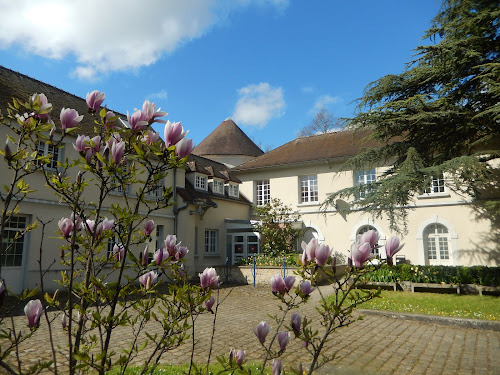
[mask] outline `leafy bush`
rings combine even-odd
[[[385,265],[370,273],[363,275],[363,280],[377,282],[386,282],[407,281],[419,283],[435,283],[458,284],[475,284],[487,286],[500,286],[500,267],[472,266],[473,267],[457,266],[422,266],[416,265],[403,264],[392,267]]]
[[[277,267],[283,267],[283,260],[285,260],[286,266],[290,266],[294,267],[296,266],[300,266],[299,254],[293,253],[295,254],[287,254],[283,256],[272,256],[264,254],[260,254],[239,260],[236,264],[238,266],[252,266],[255,257],[256,266],[260,267],[264,266]]]

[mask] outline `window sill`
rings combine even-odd
[[[450,197],[450,194],[445,192],[443,193],[429,193],[417,196],[418,199],[428,199],[441,198],[445,198]]]
[[[299,203],[298,202],[297,207],[306,207],[315,206],[319,206],[322,204],[318,202],[302,202],[304,203]]]
[[[220,253],[204,253],[204,257],[220,257]]]

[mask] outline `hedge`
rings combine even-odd
[[[384,282],[407,281],[418,283],[435,283],[458,284],[474,284],[486,286],[500,286],[500,267],[472,266],[473,267],[457,266],[424,266],[404,264],[390,267],[384,264],[378,269],[363,275],[363,280],[377,282]]]

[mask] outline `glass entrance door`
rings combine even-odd
[[[232,260],[234,265],[238,260],[246,258],[259,253],[259,239],[256,233],[237,233],[233,235],[232,248]]]

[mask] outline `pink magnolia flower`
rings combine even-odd
[[[149,263],[149,252],[148,247],[147,245],[142,253],[141,251],[140,260],[141,258],[141,263],[143,266],[147,266]]]
[[[132,130],[137,131],[144,129],[148,124],[147,120],[143,114],[140,110],[136,110],[130,117],[127,111],[127,120]]]
[[[212,296],[206,301],[205,302],[205,306],[208,311],[212,311],[212,308],[215,302],[215,300],[214,296]]]
[[[90,148],[89,144],[90,144],[90,136],[78,135],[77,140],[76,138],[75,144],[73,144],[75,151],[80,152],[85,152]]]
[[[400,241],[398,237],[390,237],[386,242],[385,246],[387,258],[391,257],[392,258],[395,254],[401,250],[404,245],[405,244],[400,245]]]
[[[49,113],[52,109],[52,104],[48,102],[46,95],[42,93],[40,94],[36,93],[32,95],[31,100],[32,103],[38,105],[39,107],[35,116],[42,120],[45,120],[49,118]]]
[[[114,143],[112,144],[111,149],[111,156],[113,161],[116,165],[120,165],[122,162],[122,158],[124,154],[125,146],[125,142],[121,141],[120,142]]]
[[[201,288],[206,289],[214,287],[214,288],[219,286],[219,277],[216,272],[217,271],[213,268],[207,268],[203,271],[204,272],[199,274],[200,280],[200,284]]]
[[[106,129],[113,129],[116,122],[116,117],[115,113],[111,111],[107,111],[106,113],[104,122]]]
[[[287,276],[284,278],[285,290],[286,292],[290,291],[292,288],[295,282],[295,277],[293,276]]]
[[[39,319],[43,312],[43,307],[41,302],[38,298],[37,300],[32,300],[27,303],[24,309],[25,315],[27,316],[28,320],[28,326],[31,327],[35,327],[39,325]]]
[[[190,139],[182,138],[176,145],[175,154],[181,159],[191,154],[192,149],[194,148],[193,145],[192,139]]]
[[[177,259],[181,259],[185,257],[189,251],[187,247],[183,246],[182,246],[179,244],[177,244],[176,247],[176,253],[175,258]]]
[[[301,327],[301,317],[299,313],[295,312],[293,312],[291,316],[291,326],[293,331],[295,335],[296,336],[300,335]]]
[[[395,254],[400,251],[404,244],[400,245],[400,241],[398,237],[390,237],[386,242],[385,247],[387,260],[387,264],[390,266],[394,265],[393,264],[393,259],[392,259]]]
[[[90,93],[87,93],[86,98],[86,102],[89,108],[93,110],[93,111],[97,111],[104,101],[105,99],[105,93],[101,92],[97,90],[95,90]]]
[[[181,123],[180,122],[176,122],[172,123],[168,120],[165,125],[164,132],[164,136],[166,148],[167,147],[174,145],[176,145],[179,141],[185,137],[188,132],[189,131],[184,131]]]
[[[112,230],[114,227],[114,220],[105,218],[102,222],[102,230]]]
[[[244,351],[240,349],[240,350],[237,351],[235,355],[235,361],[237,365],[242,365],[243,361],[244,363],[245,355],[245,351]]]
[[[163,249],[159,249],[154,253],[153,258],[153,259],[157,265],[163,264],[162,263],[166,260],[167,260],[169,256],[167,251]]]
[[[86,227],[90,233],[93,233],[94,231],[95,225],[95,221],[90,219],[87,219],[86,222]]]
[[[66,238],[70,237],[72,230],[73,232],[74,225],[73,221],[69,218],[61,218],[58,223],[59,228],[63,237]]]
[[[61,111],[60,115],[60,119],[61,125],[63,130],[72,128],[76,126],[83,119],[83,115],[79,115],[77,111],[73,109],[67,108],[63,108]]]
[[[83,228],[83,222],[79,215],[77,214],[72,213],[70,216],[70,218],[75,226],[77,231]]]
[[[263,321],[262,320],[256,328],[254,328],[254,332],[259,340],[260,344],[264,344],[266,337],[270,331],[271,327],[269,326],[267,322]]]
[[[316,264],[322,267],[324,266],[327,260],[331,253],[331,251],[328,245],[320,244],[316,249],[315,253],[316,257]]]
[[[154,103],[149,102],[149,100],[145,100],[142,108],[143,118],[150,124],[154,123],[155,122],[164,123],[167,121],[159,119],[159,117],[163,117],[167,115],[167,113],[163,111],[160,111],[160,107],[157,111],[156,108],[156,104]]]
[[[121,244],[115,244],[113,247],[112,252],[114,257],[116,261],[119,261],[123,259],[125,253],[125,249],[123,245]]]
[[[157,133],[151,130],[148,130],[145,134],[141,140],[145,143],[150,145],[156,143],[160,139],[160,135]]]
[[[149,290],[153,284],[154,285],[156,282],[158,277],[157,273],[153,271],[149,271],[139,277],[139,281],[143,287],[147,290]]]
[[[61,315],[62,315],[61,322],[63,330],[64,329],[66,329],[67,325],[67,318],[66,313],[63,312]]]
[[[273,359],[272,366],[272,375],[281,375],[282,373],[283,366],[281,360],[276,358],[277,359]]]
[[[361,244],[367,242],[369,243],[372,249],[374,249],[377,245],[379,239],[379,235],[377,231],[375,230],[369,230],[363,234],[359,240],[360,245]]]
[[[291,333],[282,331],[278,333],[278,341],[280,348],[281,351],[284,351],[290,339],[290,334]]]
[[[153,232],[155,228],[155,224],[153,220],[149,220],[145,223],[144,228],[144,233],[146,236],[150,236],[152,232]]]
[[[300,293],[304,296],[307,296],[313,292],[315,288],[312,288],[310,282],[306,280],[307,281],[302,281],[299,285],[299,289]]]
[[[369,260],[372,256],[371,251],[372,253],[372,247],[369,242],[360,243],[356,242],[351,248],[351,256],[353,264],[358,268],[361,268],[365,262]]]
[[[271,278],[270,283],[273,294],[277,294],[284,295],[286,291],[285,289],[286,289],[285,283],[282,277],[283,276],[276,274],[278,275],[275,275]]]
[[[318,241],[316,238],[312,238],[307,244],[303,241],[302,240],[301,246],[303,250],[302,261],[302,262],[305,266],[309,260],[311,262],[315,260],[316,254],[316,250],[318,246]]]
[[[164,242],[165,247],[168,251],[169,253],[173,254],[176,252],[176,248],[177,242],[176,235],[167,235],[167,236]]]

